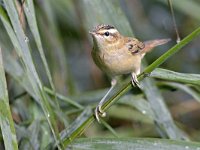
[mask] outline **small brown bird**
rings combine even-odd
[[[111,85],[111,87],[106,94],[101,100],[95,110],[95,116],[99,123],[100,119],[99,118],[99,114],[100,112],[101,116],[106,116],[105,112],[103,112],[101,107],[106,100],[106,98],[110,92],[114,87],[118,81],[114,78],[118,75],[127,74],[131,73],[132,81],[132,83],[135,87],[135,85],[139,87],[139,83],[137,79],[137,75],[141,73],[140,72],[141,61],[145,54],[155,47],[159,45],[161,45],[166,43],[171,39],[159,39],[143,42],[139,41],[138,39],[121,35],[115,27],[111,25],[106,25],[102,24],[97,26],[92,31],[88,32],[92,35],[93,39],[93,45],[92,56],[94,61],[99,68],[108,75],[112,78]]]

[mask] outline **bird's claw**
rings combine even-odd
[[[133,86],[140,87],[140,83],[138,81],[132,80],[132,82]]]
[[[141,88],[139,81],[135,78],[132,78],[132,85],[138,87],[140,90]]]
[[[101,107],[101,105],[98,105],[95,109],[95,116],[98,122],[100,122],[100,117],[105,117],[106,116],[106,112],[103,111]]]

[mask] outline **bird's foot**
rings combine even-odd
[[[134,75],[132,75],[132,85],[137,87],[141,89],[141,87],[139,81],[138,82],[137,77],[134,73]]]
[[[141,88],[139,81],[132,80],[132,85],[139,88],[140,90]]]
[[[100,123],[100,117],[106,117],[106,112],[103,111],[101,107],[102,107],[102,105],[98,105],[95,109],[95,116],[98,122]]]

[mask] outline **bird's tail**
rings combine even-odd
[[[172,39],[167,38],[169,39],[158,39],[147,41],[144,42],[145,47],[144,48],[142,51],[144,53],[150,52],[154,47],[165,44],[171,40]]]

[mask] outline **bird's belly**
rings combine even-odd
[[[100,69],[101,69],[108,74],[113,76],[114,75],[127,74],[133,72],[137,72],[137,71],[140,67],[140,56],[138,55],[132,55],[127,53],[127,54],[122,53],[120,54],[119,52],[117,53],[112,52],[114,53],[104,53],[98,54],[98,63],[96,63]]]
[[[131,72],[135,72],[137,69],[137,62],[135,62],[133,57],[126,58],[124,57],[118,57],[120,58],[116,58],[111,61],[109,58],[108,61],[105,61],[105,65],[109,68],[111,74],[116,75],[123,74],[127,74]]]

